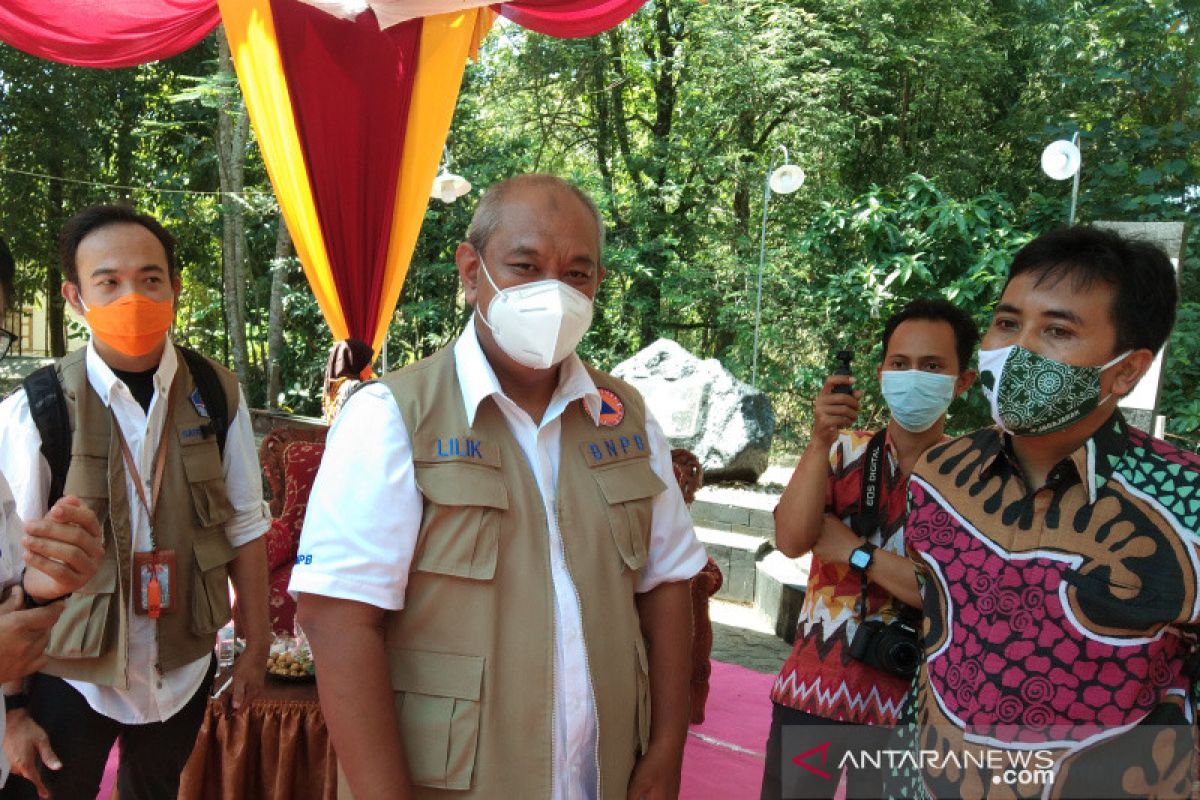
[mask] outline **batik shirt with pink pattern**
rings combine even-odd
[[[1006,436],[990,428],[930,449],[913,472],[905,539],[909,554],[925,568],[926,663],[916,683],[923,747],[952,748],[983,744],[1009,751],[1044,749],[1056,754],[1052,796],[1078,796],[1085,776],[1110,775],[1106,796],[1186,796],[1195,752],[1186,660],[1189,651],[1184,632],[1200,618],[1200,536],[1200,458],[1130,427],[1116,413],[1089,441],[1052,470],[1044,487],[1030,493]],[[1046,785],[1003,785],[983,770],[925,766],[923,782],[933,797],[1042,797]],[[1175,725],[1168,737],[1137,735],[1141,725]]]

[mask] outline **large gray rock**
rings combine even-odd
[[[767,467],[775,422],[769,399],[765,394],[738,380],[715,359],[699,360],[673,340],[660,339],[614,368],[612,373],[638,388],[673,446],[687,449],[696,454],[703,464],[706,482],[721,480],[755,481]]]

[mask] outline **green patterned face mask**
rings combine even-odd
[[[979,354],[980,384],[990,404],[992,419],[1005,431],[1016,436],[1039,436],[1063,430],[1088,415],[1108,398],[1100,398],[1100,376],[1103,371],[1124,359],[1131,350],[1100,366],[1084,367],[1065,364],[1043,356],[1017,345],[993,350],[981,350]]]

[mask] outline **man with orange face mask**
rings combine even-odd
[[[37,373],[0,406],[0,471],[9,476],[19,515],[39,520],[60,494],[79,496],[103,521],[104,556],[92,581],[66,599],[62,615],[51,631],[45,668],[27,682],[28,708],[9,712],[3,748],[23,781],[10,781],[4,797],[95,797],[113,741],[120,739],[119,791],[122,798],[176,797],[180,773],[194,745],[212,681],[214,635],[230,618],[229,578],[241,599],[240,630],[248,649],[235,668],[231,695],[235,710],[260,690],[269,642],[266,557],[262,536],[269,524],[248,412],[235,375],[172,342],[169,334],[181,286],[172,237],[157,221],[121,205],[86,208],[67,222],[59,239],[64,299],[91,329],[88,346],[65,357],[48,373]],[[58,426],[48,423],[47,407],[60,411]]]

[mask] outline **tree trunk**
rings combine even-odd
[[[245,324],[246,242],[244,206],[241,195],[244,185],[244,166],[248,136],[248,120],[240,94],[235,88],[231,90],[223,87],[218,114],[218,158],[222,196],[224,283],[224,306],[229,343],[233,354],[234,368],[244,389],[249,391],[250,373]],[[218,35],[219,51],[218,69],[224,79],[235,87],[231,57],[225,36]]]
[[[55,250],[49,248],[46,282],[47,302],[47,323],[49,335],[50,355],[55,358],[66,356],[65,301],[61,293],[63,276],[58,267]],[[60,229],[65,218],[63,183],[53,179],[48,186],[49,206],[57,216],[50,224],[50,229]],[[55,160],[50,166],[50,175],[61,175],[63,167],[61,160]]]
[[[284,352],[284,343],[283,330],[284,325],[283,288],[286,282],[288,269],[291,265],[292,243],[281,211],[278,218],[275,252],[271,270],[272,274],[268,323],[268,373],[266,405],[272,409],[278,408],[279,398],[282,392],[282,364]]]

